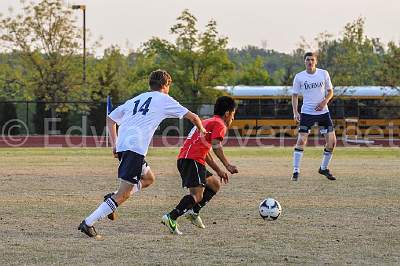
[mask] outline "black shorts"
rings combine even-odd
[[[320,130],[321,134],[325,134],[329,132],[333,132],[334,128],[332,120],[329,112],[326,113],[318,115],[313,115],[301,113],[300,123],[298,132],[303,133],[310,133],[311,127],[313,127],[316,123],[320,128]]]
[[[213,175],[213,174],[206,169],[205,165],[202,164],[194,160],[190,159],[178,159],[177,163],[177,167],[182,179],[182,187],[190,188],[195,187],[201,186],[205,187],[206,183],[206,178]]]
[[[118,178],[119,178],[129,183],[133,184],[137,184],[141,177],[143,170],[147,169],[148,165],[144,159],[144,156],[132,151],[124,151],[122,152],[118,152],[118,158],[120,162],[118,169]]]

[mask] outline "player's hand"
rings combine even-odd
[[[294,119],[298,124],[300,121],[300,115],[297,111],[294,115]]]
[[[202,127],[198,130],[200,130],[200,134],[201,136],[205,136],[208,132],[207,131],[204,127]]]
[[[218,171],[217,173],[221,180],[221,182],[224,182],[222,183],[227,184],[229,181],[229,177],[227,172],[220,170],[222,171]]]
[[[320,111],[324,109],[327,104],[327,102],[325,99],[322,101],[316,106],[315,111]]]
[[[114,158],[118,158],[118,153],[117,155],[116,147],[112,147],[112,151]]]
[[[232,174],[238,173],[238,170],[236,166],[228,164],[226,167],[227,170]]]

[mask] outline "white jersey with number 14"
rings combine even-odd
[[[109,117],[119,125],[116,148],[118,152],[129,150],[145,156],[155,131],[161,122],[167,118],[182,118],[188,111],[188,109],[179,104],[177,101],[168,95],[157,91],[153,91],[149,92],[143,93],[129,100],[122,105],[118,107],[109,114]]]

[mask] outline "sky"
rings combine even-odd
[[[365,34],[370,37],[378,37],[385,43],[391,41],[400,42],[400,0],[234,0],[65,0],[66,5],[85,4],[87,8],[86,13],[87,28],[91,31],[92,40],[100,38],[103,48],[113,45],[117,45],[124,49],[137,49],[142,44],[154,36],[173,41],[174,37],[169,32],[170,27],[176,23],[176,19],[184,9],[188,9],[198,20],[198,30],[203,31],[205,26],[210,19],[216,20],[219,34],[229,39],[228,47],[242,48],[247,45],[252,45],[287,53],[291,52],[296,48],[303,38],[313,46],[313,40],[319,33],[327,32],[336,37],[340,36],[346,23],[352,22],[359,17],[365,18]],[[0,0],[0,12],[7,16],[10,5],[18,14],[19,0]],[[77,23],[82,23],[82,16],[81,11],[77,10]]]

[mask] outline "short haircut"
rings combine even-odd
[[[151,90],[156,90],[154,91],[160,90],[163,85],[169,85],[172,83],[172,79],[170,75],[167,71],[160,69],[159,69],[152,72],[151,73],[149,77],[149,85]]]
[[[226,96],[220,96],[216,101],[214,108],[214,115],[218,115],[222,117],[226,112],[227,111],[231,112],[235,110],[237,106],[236,103],[232,97]]]
[[[313,52],[306,52],[304,55],[304,60],[307,58],[305,57],[312,56],[316,58],[317,58],[317,53]]]

